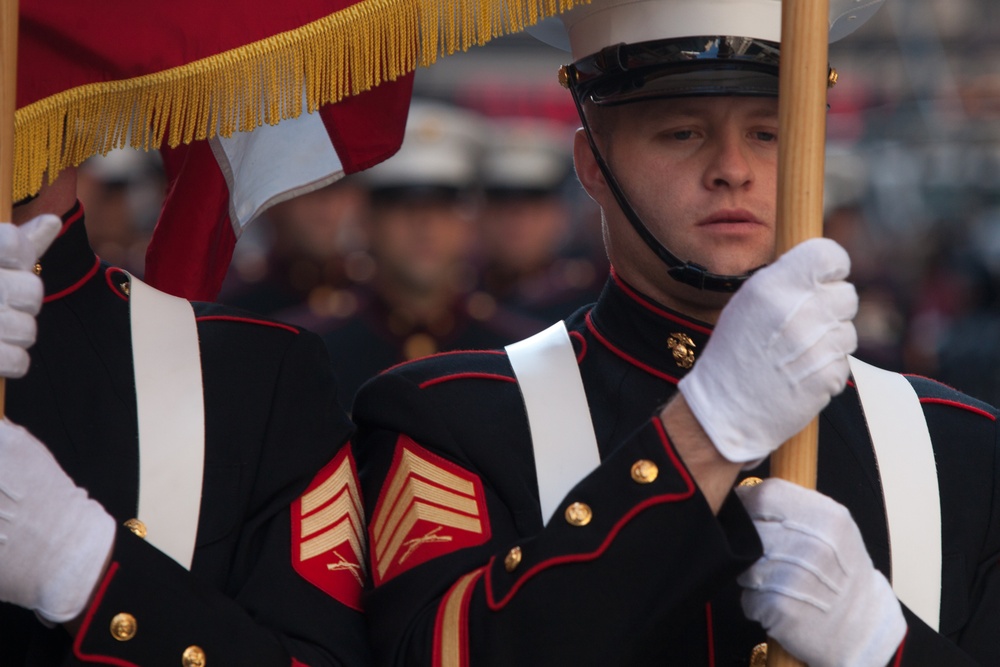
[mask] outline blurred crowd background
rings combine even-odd
[[[574,178],[570,157],[576,115],[568,95],[556,82],[556,69],[569,57],[524,35],[512,35],[466,53],[449,56],[416,74],[414,103],[402,151],[383,165],[277,206],[243,233],[219,301],[312,329],[324,336],[337,372],[345,407],[362,380],[395,363],[438,351],[500,346],[527,336],[595,299],[608,274],[597,212]],[[890,369],[932,376],[988,402],[1000,405],[1000,4],[992,0],[889,0],[873,20],[829,51],[840,80],[829,96],[825,233],[846,247],[852,258],[852,279],[861,295],[859,357]],[[81,171],[80,196],[95,249],[105,259],[142,275],[143,254],[163,197],[163,175],[156,153],[121,151],[86,161]]]

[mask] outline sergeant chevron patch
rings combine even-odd
[[[292,504],[292,563],[295,570],[305,579],[342,603],[355,609],[361,610],[361,594],[367,574],[364,535],[365,518],[357,480],[356,466],[348,444],[316,476],[304,493]]]
[[[376,506],[370,530],[374,565],[374,582],[378,585],[421,563],[464,548],[485,543],[491,535],[482,484],[477,476],[425,450],[405,435],[400,435],[392,466]]]

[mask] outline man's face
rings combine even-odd
[[[640,102],[599,110],[596,139],[610,167],[639,216],[661,243],[683,260],[696,262],[719,274],[741,274],[771,261],[774,253],[777,159],[777,100],[771,98],[707,97]],[[590,179],[580,176],[605,212],[607,249],[613,265],[626,280],[655,292],[651,296],[679,293],[687,298],[696,298],[689,289],[667,277],[665,266],[648,250],[625,218],[602,178]],[[581,156],[581,137],[577,138],[578,171],[595,168],[586,164],[588,147]]]
[[[466,207],[452,201],[414,200],[377,206],[373,211],[368,224],[369,241],[380,270],[394,282],[405,284],[411,289],[430,290],[450,285],[469,257],[472,235],[470,215]]]

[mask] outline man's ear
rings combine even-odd
[[[578,180],[592,199],[600,205],[604,205],[608,192],[608,187],[594,155],[584,129],[580,128],[576,132],[574,138],[574,164]]]

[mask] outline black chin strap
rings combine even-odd
[[[677,281],[700,289],[721,292],[735,292],[751,275],[762,267],[758,267],[740,275],[724,275],[711,273],[704,267],[696,263],[683,261],[667,249],[648,229],[635,211],[597,146],[571,74],[569,88],[595,159],[619,206],[636,233],[668,268],[668,274]]]

